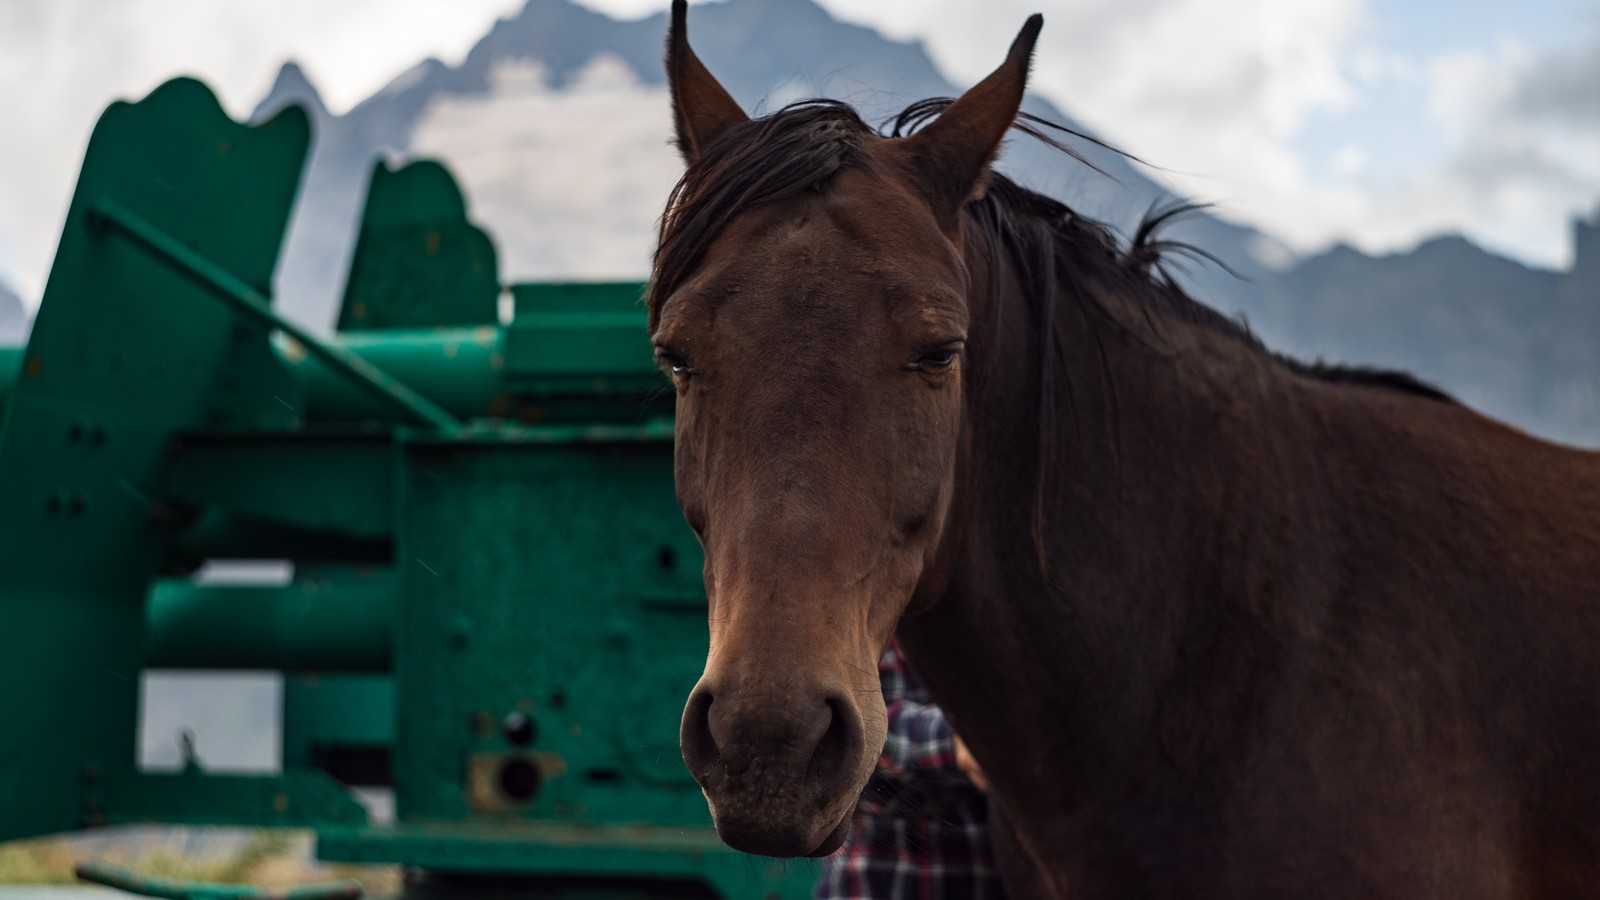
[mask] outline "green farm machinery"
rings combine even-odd
[[[493,243],[469,221],[456,183],[436,162],[376,166],[335,334],[321,339],[276,314],[268,295],[308,144],[309,122],[296,107],[254,128],[231,121],[202,84],[180,79],[104,113],[91,140],[28,346],[0,348],[0,841],[129,822],[314,828],[321,860],[402,865],[456,897],[491,883],[531,898],[805,898],[814,870],[740,855],[720,844],[677,747],[677,715],[703,664],[706,637],[700,549],[676,507],[671,479],[672,391],[651,363],[639,283],[500,285]],[[143,671],[216,669],[284,672],[281,771],[265,774],[141,771],[135,751]],[[217,585],[194,576],[206,560],[290,560],[293,578],[273,585]],[[393,822],[373,822],[352,789],[392,787]]]

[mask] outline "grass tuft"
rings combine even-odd
[[[51,837],[0,844],[0,884],[77,884],[73,866],[82,861],[98,860],[120,865],[146,876],[200,881],[282,887],[347,878],[360,880],[369,895],[395,895],[402,887],[399,867],[342,865],[315,861],[312,851],[313,836],[310,831],[256,830],[226,850],[201,853],[184,852],[193,829],[172,828],[139,830],[127,839],[104,840],[99,833]]]

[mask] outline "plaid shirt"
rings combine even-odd
[[[952,729],[906,667],[896,642],[891,644],[878,665],[888,716],[888,736],[880,760],[862,795],[846,843],[826,860],[815,900],[1001,900],[1004,896],[989,847],[986,797],[962,773],[956,763]]]

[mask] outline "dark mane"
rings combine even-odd
[[[848,104],[829,100],[809,100],[791,104],[771,115],[738,124],[707,146],[674,187],[661,222],[648,299],[651,330],[655,327],[661,300],[675,290],[700,261],[724,224],[741,210],[819,188],[837,172],[858,160],[863,152],[863,139],[873,133]]]
[[[1279,359],[1298,374],[1327,382],[1372,386],[1416,394],[1444,402],[1455,403],[1455,398],[1438,388],[1419,379],[1407,372],[1360,366],[1330,364],[1319,361],[1309,363],[1280,355]]]
[[[1201,248],[1162,237],[1163,228],[1203,206],[1181,202],[1150,208],[1125,247],[1106,225],[1074,212],[1067,204],[1022,187],[1000,173],[992,173],[982,196],[969,202],[967,210],[993,245],[1014,255],[1030,282],[1028,295],[1047,305],[1058,300],[1061,285],[1079,280],[1057,277],[1063,263],[1106,289],[1139,299],[1142,309],[1222,334],[1280,362],[1294,374],[1327,382],[1371,386],[1453,403],[1446,393],[1402,372],[1304,362],[1270,351],[1240,319],[1231,318],[1189,296],[1172,275],[1170,264],[1179,257],[1228,266]],[[862,160],[867,137],[904,137],[929,122],[954,101],[936,97],[911,104],[880,130],[870,127],[847,103],[822,99],[799,101],[770,115],[734,126],[703,150],[673,189],[662,217],[648,300],[650,327],[654,330],[661,303],[696,268],[723,225],[741,210],[823,187],[836,173]],[[1046,128],[1122,152],[1076,131],[1023,112],[1014,128],[1099,171],[1087,158],[1049,133]],[[1118,327],[1124,327],[1092,291],[1073,290],[1079,301],[1093,304]],[[1042,326],[1054,318],[1045,308]]]

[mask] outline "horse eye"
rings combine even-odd
[[[673,378],[684,378],[691,374],[692,370],[686,361],[675,354],[659,349],[656,354],[657,364],[669,370]]]
[[[945,369],[952,365],[960,352],[955,347],[943,347],[920,355],[916,360],[915,364],[918,368],[927,369]]]

